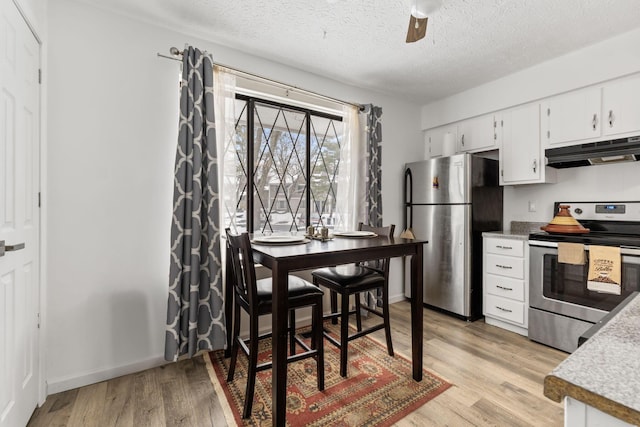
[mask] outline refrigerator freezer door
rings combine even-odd
[[[424,303],[433,306],[467,317],[471,316],[471,232],[470,227],[471,205],[422,205],[414,206],[414,232],[419,239],[426,239],[429,243],[424,246]],[[407,288],[406,295],[411,298]]]
[[[436,158],[427,161],[408,163],[405,167],[411,169],[413,187],[412,204],[446,204],[471,203],[471,171],[470,164],[471,158],[469,154],[460,154],[452,156]]]

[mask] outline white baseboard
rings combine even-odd
[[[54,378],[48,380],[46,385],[47,395],[49,395],[100,382],[109,380],[121,376],[135,373],[169,363],[162,357],[156,357],[126,365],[78,374],[71,377]],[[299,316],[296,320],[297,327],[310,324],[310,316]],[[390,304],[407,300],[403,293],[390,296]],[[261,332],[269,331],[271,326],[270,319],[260,320],[264,322],[260,327]],[[241,335],[246,335],[248,331],[241,331]]]
[[[409,299],[403,294],[405,293],[399,293],[401,294],[391,295],[389,297],[389,304],[391,304],[404,301],[409,301]]]
[[[84,373],[71,377],[49,379],[47,382],[47,395],[65,391],[108,380],[125,375],[136,373],[148,369],[163,365],[169,363],[162,357],[157,357],[130,364],[112,368]]]

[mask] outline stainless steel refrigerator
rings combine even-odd
[[[503,191],[499,184],[499,161],[469,154],[460,154],[407,164],[405,170],[405,229],[411,229],[416,238],[428,240],[424,248],[424,304],[451,313],[472,321],[482,316],[482,232],[501,230],[503,219]],[[409,284],[408,262],[405,271],[405,284]],[[411,299],[410,288],[405,285],[405,295]]]

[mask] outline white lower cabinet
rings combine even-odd
[[[483,239],[483,311],[486,323],[506,329],[527,336],[528,320],[528,245],[524,239],[486,236]]]
[[[570,397],[564,397],[565,421],[565,426],[576,427],[632,427],[633,425],[613,416],[603,412],[596,408]]]

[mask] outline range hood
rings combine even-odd
[[[572,146],[548,149],[544,151],[547,159],[547,166],[560,169],[565,168],[632,161],[640,160],[640,136],[603,141]]]

